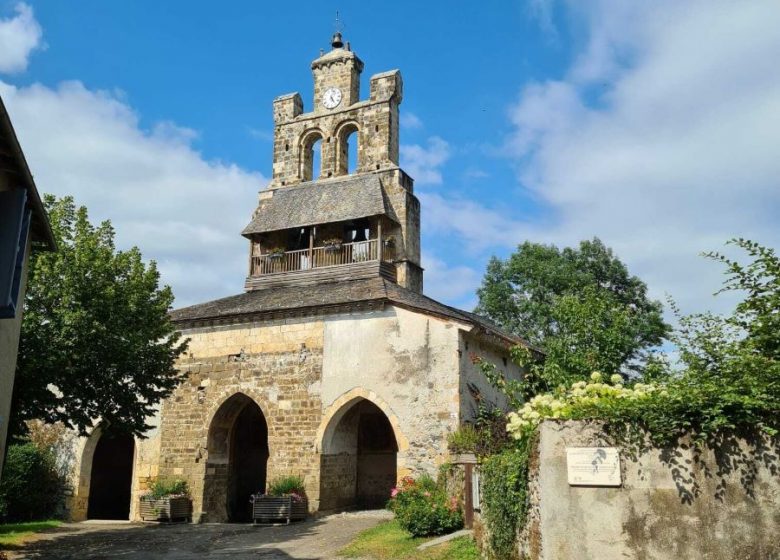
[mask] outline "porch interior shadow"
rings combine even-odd
[[[267,424],[261,409],[253,402],[248,402],[236,418],[231,435],[231,452],[228,488],[228,500],[227,507],[229,520],[233,522],[251,522],[251,505],[250,500],[252,493],[265,492],[266,484],[267,463],[269,457]]]
[[[132,476],[134,457],[134,441],[131,435],[121,435],[103,434],[96,445],[92,463],[87,518],[92,519],[123,520],[129,519]]]

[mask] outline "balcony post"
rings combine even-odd
[[[249,261],[248,265],[249,270],[248,275],[253,276],[255,275],[254,266],[254,262],[255,252],[254,248],[255,244],[253,240],[250,238],[249,243],[250,252],[249,250]]]
[[[382,216],[379,216],[378,220],[377,229],[377,240],[378,244],[377,251],[377,258],[379,261],[383,261],[383,253],[382,230]]]
[[[312,269],[314,268],[313,256],[314,238],[314,233],[315,227],[311,227],[309,231],[309,247],[308,254],[309,268]]]

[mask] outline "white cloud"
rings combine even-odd
[[[442,196],[437,193],[423,193],[417,194],[421,202],[424,231],[450,239],[449,243],[461,254],[465,252],[474,257],[485,253],[492,247],[513,247],[534,233],[528,224],[511,217],[510,212],[502,208],[491,208],[469,199],[452,195]]]
[[[438,300],[452,303],[466,309],[472,309],[476,306],[475,285],[479,284],[481,277],[481,273],[474,269],[463,265],[456,265],[452,266],[430,253],[424,252],[422,256],[422,265],[424,269],[424,291],[428,296]]]
[[[450,156],[450,148],[448,143],[437,135],[427,139],[427,146],[413,145],[404,145],[400,146],[401,166],[415,181],[419,185],[437,185],[442,183],[441,168]]]
[[[119,94],[102,91],[91,91],[79,82],[66,82],[53,89],[39,84],[18,88],[0,81],[0,92],[6,104],[40,191],[59,195],[73,195],[77,203],[86,205],[93,221],[110,219],[115,226],[119,247],[139,246],[145,258],[157,260],[165,283],[172,285],[180,306],[240,292],[246,271],[247,243],[240,235],[240,228],[248,222],[256,204],[256,194],[266,181],[259,173],[252,173],[231,164],[206,160],[192,147],[198,133],[170,122],[159,123],[150,130],[140,128],[137,115]]]
[[[774,247],[780,246],[780,178],[780,75],[776,67],[780,54],[780,4],[774,0],[748,2],[679,0],[645,3],[606,0],[585,4],[573,0],[566,6],[576,24],[587,30],[585,47],[561,79],[527,84],[509,114],[516,129],[504,148],[516,161],[521,184],[546,208],[544,223],[526,221],[501,208],[489,208],[475,202],[427,195],[425,209],[426,225],[461,235],[471,249],[495,244],[511,248],[524,239],[570,246],[595,235],[614,248],[634,272],[647,281],[654,297],[673,296],[687,313],[708,308],[725,312],[734,299],[710,296],[721,286],[723,267],[699,257],[701,251],[720,249],[728,238],[741,235]]]
[[[34,16],[33,9],[25,3],[18,3],[15,7],[16,15],[5,19],[0,19],[0,73],[12,73],[24,71],[27,67],[31,52],[37,48],[41,48],[42,30]]]
[[[550,38],[557,38],[557,31],[555,27],[553,14],[554,8],[554,2],[551,0],[528,0],[528,9],[532,17],[537,20],[538,24],[544,33]]]
[[[418,116],[413,113],[407,111],[403,111],[400,115],[400,124],[402,129],[413,130],[419,129],[423,128],[423,122]]]
[[[722,269],[696,256],[701,251],[719,248],[729,236],[746,236],[774,246],[778,244],[777,212],[780,207],[780,158],[776,155],[780,137],[780,76],[775,67],[780,53],[780,4],[774,1],[738,3],[671,0],[653,5],[602,0],[585,14],[592,35],[582,56],[578,58],[564,81],[532,85],[526,89],[512,112],[518,129],[513,142],[517,156],[530,159],[522,168],[523,183],[555,208],[559,222],[553,237],[570,242],[596,233],[617,250],[652,287],[680,299],[687,311],[715,304],[709,294],[720,285]],[[585,101],[594,82],[604,91],[593,103]]]

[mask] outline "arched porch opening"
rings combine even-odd
[[[374,403],[364,398],[357,398],[347,403],[333,416],[324,432],[321,447],[320,510],[331,510],[356,508],[371,509],[385,507],[397,479],[397,461],[398,445],[393,427],[384,412]]]
[[[92,454],[90,476],[87,513],[87,519],[128,520],[130,515],[132,478],[135,448],[134,438],[127,434],[113,434],[109,432],[99,434],[97,443]]]
[[[209,521],[247,522],[251,520],[251,508],[249,500],[252,493],[265,491],[268,459],[269,455],[267,422],[261,409],[252,399],[240,392],[225,401],[216,412],[210,424],[207,443],[207,460],[204,487],[203,509]]]

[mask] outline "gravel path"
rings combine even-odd
[[[205,524],[201,525],[181,524],[165,525],[130,523],[89,522],[63,525],[39,534],[21,549],[8,555],[12,559],[61,560],[75,559],[82,560],[170,560],[201,559],[239,560],[252,559],[275,560],[333,560],[338,558],[336,553],[362,531],[390,518],[391,514],[382,510],[338,514],[281,526],[257,526],[237,524]]]

